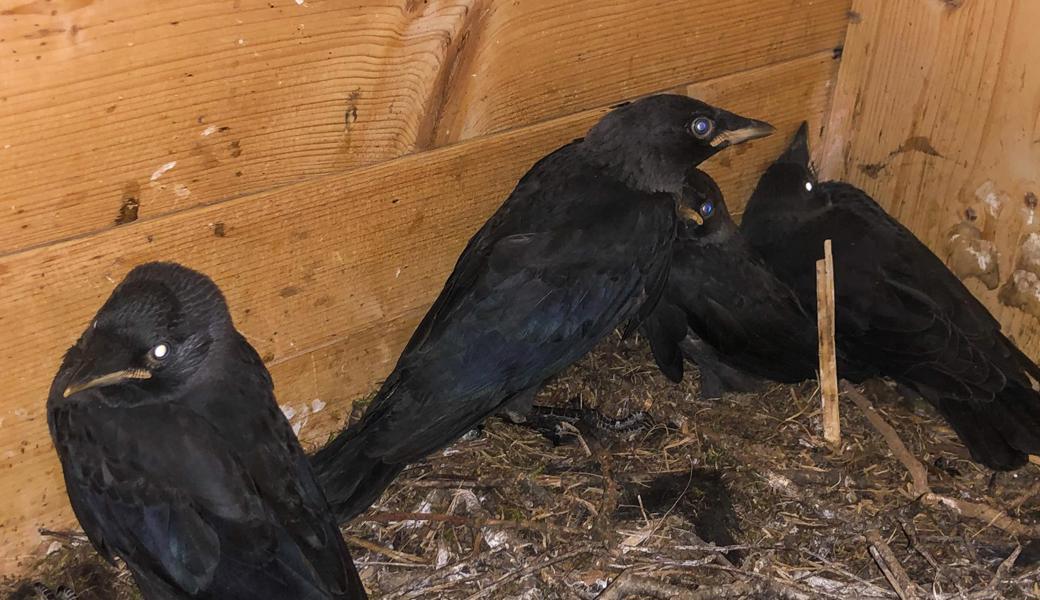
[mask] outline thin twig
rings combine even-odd
[[[41,536],[54,538],[75,543],[82,543],[90,541],[84,533],[77,531],[52,530],[44,528],[39,528],[38,532]]]
[[[877,413],[870,401],[850,384],[843,381],[842,386],[844,392],[860,409],[874,428],[882,435],[893,454],[910,472],[913,482],[914,495],[920,499],[923,504],[930,507],[942,506],[960,515],[979,520],[1019,537],[1040,537],[1040,527],[1026,525],[1012,518],[1002,511],[987,505],[933,493],[928,482],[927,472],[923,464],[914,457],[903,443],[897,432]]]
[[[569,552],[511,572],[506,574],[492,582],[489,586],[467,597],[465,600],[476,600],[483,597],[496,589],[505,583],[512,580],[519,579],[527,575],[582,554],[593,552],[593,548],[589,547],[579,549]]]
[[[1008,557],[1000,564],[988,586],[989,589],[996,589],[1001,582],[1006,579],[1018,558],[1022,550],[1022,546],[1018,545]]]
[[[401,562],[420,565],[427,565],[429,562],[420,557],[415,555],[391,549],[361,538],[352,535],[344,534],[344,540],[348,543],[385,556]]]
[[[902,600],[916,600],[920,597],[917,586],[909,577],[902,565],[880,533],[879,529],[873,529],[864,534],[870,546],[870,553],[893,589]]]
[[[601,593],[597,596],[596,600],[619,600],[634,595],[665,599],[688,600],[709,600],[723,598],[735,598],[746,597],[758,591],[756,586],[748,582],[743,582],[707,588],[703,587],[696,590],[691,590],[646,577],[637,576],[630,572],[624,572],[618,577]]]
[[[907,539],[909,546],[926,560],[933,569],[939,572],[940,568],[938,563],[926,549],[921,546],[917,538],[916,531],[913,524],[903,519],[899,519],[899,523],[902,530]]]
[[[1020,537],[1040,537],[1040,527],[1026,525],[1009,516],[1002,511],[987,505],[933,493],[927,493],[921,499],[926,506],[943,506],[960,515],[979,520],[1004,531]]]
[[[588,536],[588,531],[555,525],[524,520],[515,520],[470,518],[454,515],[435,513],[390,512],[381,512],[369,513],[356,520],[362,522],[390,523],[395,522],[420,521],[442,522],[454,525],[477,527],[493,527],[522,529],[547,533],[553,532],[557,533],[561,532],[573,535]]]
[[[915,498],[931,492],[925,467],[910,452],[904,444],[898,434],[877,412],[869,400],[848,382],[842,381],[842,390],[856,405],[863,413],[872,426],[882,435],[893,454],[909,471],[912,478]]]
[[[1008,504],[1010,509],[1017,511],[1019,509],[1027,502],[1040,495],[1040,480],[1033,483],[1027,490],[1016,497]]]

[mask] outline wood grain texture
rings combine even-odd
[[[1040,3],[1024,0],[947,2],[908,0],[885,1],[856,0],[824,146],[816,149],[823,176],[852,182],[869,192],[894,216],[909,227],[947,263],[1000,320],[1004,328],[1033,359],[1040,355],[1040,221],[1036,212],[1040,183],[1040,42]]]
[[[714,0],[617,1],[363,0],[348,3],[331,0],[190,0],[174,3],[142,3],[135,0],[0,0],[0,215],[0,254],[279,186],[310,177],[395,158],[419,148],[429,148],[614,102],[619,99],[808,55],[841,43],[849,0],[733,0],[717,11]]]
[[[440,144],[556,116],[669,87],[694,79],[704,80],[780,62],[840,45],[846,24],[849,2],[798,0],[665,0],[625,2],[580,1],[561,11],[557,0],[532,2],[483,2],[463,42],[463,47],[445,87],[444,107],[437,116],[431,140]],[[498,59],[510,61],[506,69]]]
[[[0,356],[6,394],[0,405],[0,479],[9,491],[0,500],[1,570],[12,571],[27,549],[40,542],[35,528],[71,525],[57,465],[46,431],[44,404],[47,388],[61,356],[123,275],[137,263],[158,259],[176,260],[209,273],[225,291],[237,325],[271,366],[280,403],[292,413],[306,443],[320,442],[341,425],[353,399],[369,393],[392,366],[401,347],[441,286],[465,242],[508,193],[517,179],[536,159],[583,132],[608,109],[598,108],[336,175],[313,179],[272,191],[140,221],[100,233],[0,257],[0,329],[6,333]],[[733,150],[707,166],[736,206],[742,206],[760,170],[773,159],[803,117],[821,123],[838,66],[828,52],[676,89],[778,125],[778,135]]]
[[[822,405],[821,412],[824,440],[835,450],[840,452],[841,446],[840,409],[838,391],[835,338],[834,273],[831,239],[827,239],[824,243],[823,253],[824,257],[816,262],[816,282],[818,330],[819,382]]]

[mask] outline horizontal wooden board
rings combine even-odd
[[[2,570],[11,570],[24,549],[39,541],[35,528],[70,524],[59,473],[46,430],[44,403],[47,388],[62,354],[123,275],[136,264],[155,259],[177,260],[209,273],[224,288],[238,327],[272,366],[280,402],[292,412],[306,442],[320,441],[341,423],[353,398],[370,392],[389,369],[410,332],[436,294],[468,237],[504,198],[520,175],[539,157],[585,131],[607,108],[599,108],[261,194],[145,220],[94,235],[0,257],[0,329],[6,333],[0,360],[7,395],[0,405],[0,479],[9,491],[0,505],[0,536],[4,541]],[[761,168],[775,156],[803,117],[821,123],[837,64],[830,51],[680,89],[745,114],[769,120],[781,128],[777,136],[734,149],[709,165],[736,208],[741,207]]]
[[[805,56],[841,43],[849,0],[623,0],[619,1],[361,0],[193,0],[155,5],[132,0],[0,0],[0,254],[101,230],[399,156],[411,152],[610,103],[618,99]]]
[[[1040,190],[1040,76],[1035,60],[1040,54],[1040,39],[1034,34],[1040,23],[1040,2],[936,2],[856,0],[825,145],[818,152],[823,176],[847,180],[866,190],[950,264],[1032,358],[1040,357],[1040,221],[1036,213]]]

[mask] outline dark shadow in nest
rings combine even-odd
[[[649,479],[637,479],[621,482],[622,490],[619,507],[614,516],[618,519],[631,520],[643,518],[643,510],[650,518],[659,518],[667,514],[679,516],[692,525],[696,533],[703,541],[720,546],[737,546],[736,538],[740,531],[739,520],[734,509],[732,497],[720,471],[695,468],[688,473],[668,473]],[[737,549],[722,553],[734,564],[741,565],[745,553]]]

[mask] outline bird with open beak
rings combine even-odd
[[[173,263],[149,263],[133,269],[111,295],[74,346],[69,349],[54,380],[47,403],[48,422],[74,512],[97,551],[111,562],[117,556],[125,562],[146,600],[197,599],[362,599],[365,593],[332,515],[295,435],[275,401],[271,377],[256,352],[235,329],[221,292],[208,277]]]
[[[344,521],[366,509],[405,466],[447,445],[491,415],[502,412],[521,420],[541,384],[586,354],[621,323],[639,323],[653,307],[665,282],[676,225],[676,204],[687,168],[706,160],[724,148],[770,134],[773,127],[681,95],[655,95],[614,108],[583,137],[557,149],[531,167],[499,209],[470,240],[445,285],[362,418],[315,455],[314,465],[334,509]]]

